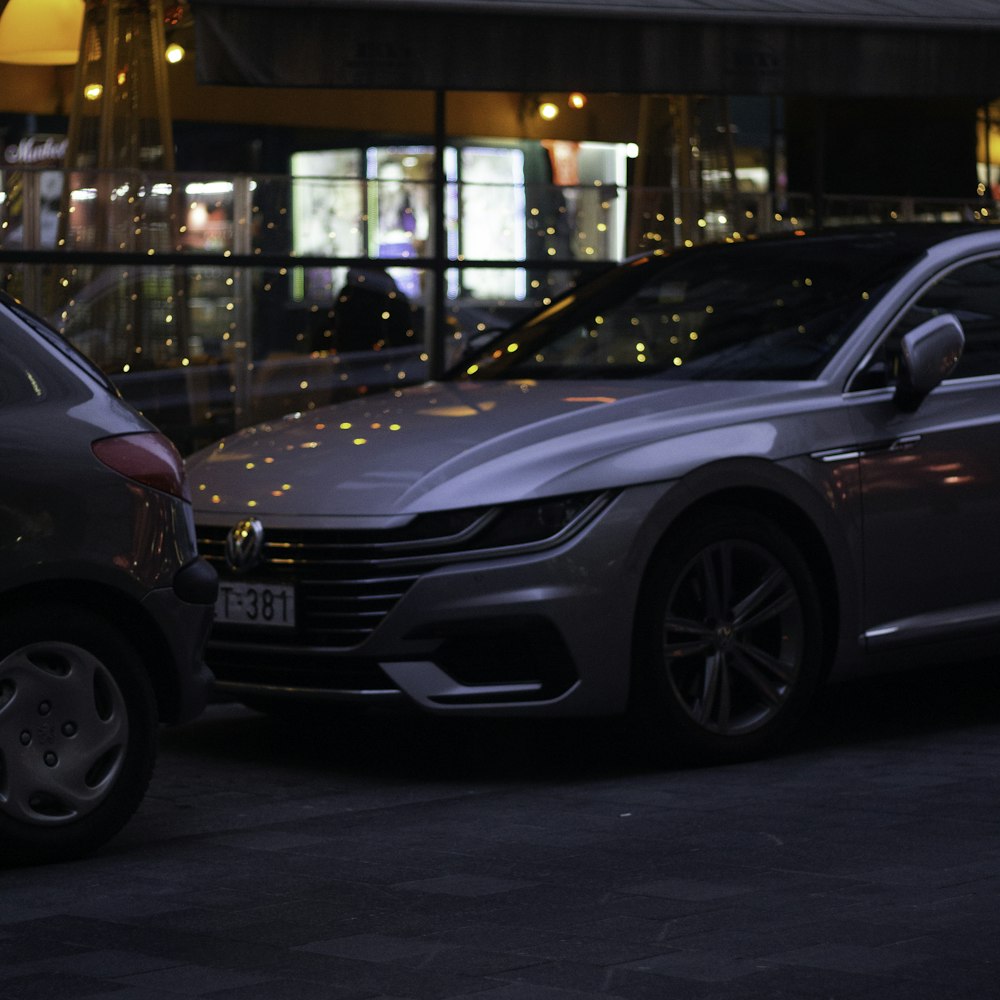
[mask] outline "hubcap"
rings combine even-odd
[[[780,562],[766,548],[745,540],[718,541],[700,552],[683,570],[670,591],[662,634],[662,648],[668,680],[677,701],[692,720],[707,731],[728,737],[754,731],[770,722],[786,703],[800,672],[804,638],[803,609],[795,584]]]
[[[128,733],[128,716],[123,695],[107,667],[86,650],[68,643],[46,642],[23,647],[0,661],[0,811],[13,819],[34,824],[56,825],[77,819],[95,810],[109,793],[124,763]]]

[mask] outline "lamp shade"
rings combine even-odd
[[[9,0],[0,18],[0,62],[39,65],[71,65],[78,61],[85,6],[84,0]]]

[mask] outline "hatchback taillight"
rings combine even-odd
[[[190,502],[191,498],[187,482],[182,458],[170,440],[159,432],[139,432],[98,439],[92,443],[93,453],[103,464],[126,478],[178,497]]]

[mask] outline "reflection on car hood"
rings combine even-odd
[[[805,387],[791,382],[776,390],[775,383],[557,382],[458,382],[430,383],[367,399],[357,399],[248,428],[193,456],[188,462],[196,508],[204,512],[289,516],[388,516],[500,502],[663,479],[681,473],[685,454],[692,458],[692,440],[699,461],[734,454],[771,454],[775,430],[763,415],[794,406]],[[737,435],[731,425],[742,423]]]

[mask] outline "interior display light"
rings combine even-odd
[[[167,62],[171,64],[175,64],[179,63],[185,58],[186,52],[185,48],[181,45],[177,43],[172,43],[166,47],[164,55]]]
[[[192,182],[186,185],[185,190],[186,194],[191,195],[220,194],[232,193],[233,189],[233,183],[229,181],[212,181],[210,182]]]
[[[568,102],[569,106],[577,110],[579,110],[585,107],[587,103],[587,96],[580,92],[574,92],[568,95]]]
[[[83,92],[85,99],[89,101],[96,101],[100,99],[103,94],[103,85],[99,83],[90,83],[85,86]]]
[[[550,101],[544,101],[539,103],[538,108],[538,114],[544,121],[553,121],[560,113],[558,105]]]

